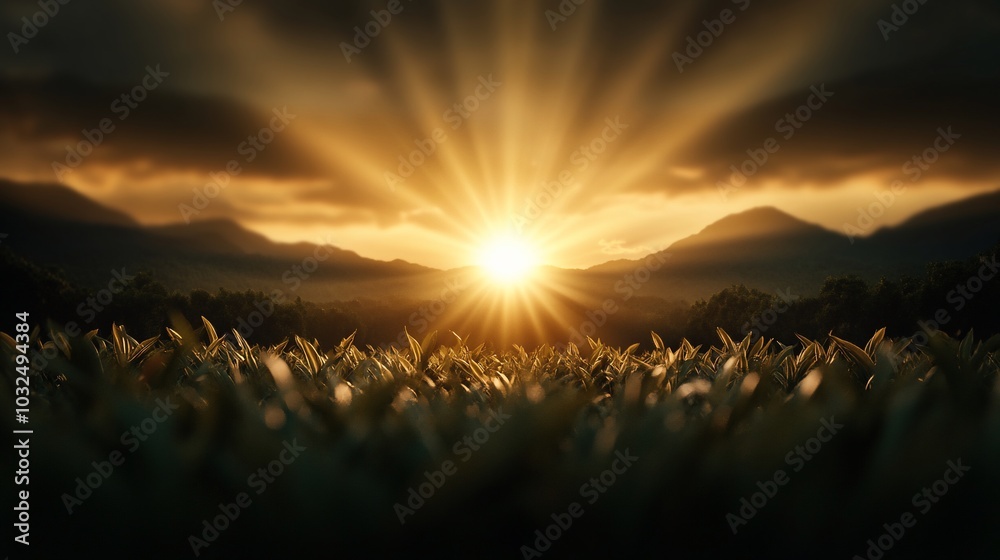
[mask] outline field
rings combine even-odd
[[[1000,1],[830,0],[757,2],[749,0],[446,0],[128,1],[4,0],[0,23],[11,49],[0,48],[0,419],[7,432],[8,540],[0,560],[76,558],[202,559],[410,559],[1000,560],[1000,110]]]
[[[584,347],[494,350],[470,347],[453,333],[434,334],[403,349],[358,348],[350,337],[331,349],[297,337],[273,347],[251,346],[237,332],[218,333],[207,319],[195,328],[178,318],[167,337],[136,341],[121,327],[75,339],[33,335],[31,486],[32,545],[46,557],[87,547],[114,557],[171,558],[283,557],[325,549],[334,557],[537,558],[637,557],[678,558],[995,558],[1000,459],[1000,338],[955,340],[938,333],[924,348],[877,333],[860,346],[833,336],[786,346],[749,337],[735,341],[722,331],[712,347],[666,347],[654,333],[651,352],[608,347],[590,339]],[[14,419],[15,340],[3,335],[3,416]]]

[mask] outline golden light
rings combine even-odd
[[[480,267],[488,274],[491,279],[504,283],[512,283],[521,281],[527,278],[539,264],[537,253],[533,246],[522,238],[511,235],[497,237],[489,241],[481,250],[479,261]]]
[[[685,45],[690,25],[703,21],[695,3],[667,3],[649,16],[670,24],[634,42],[620,53],[620,64],[593,64],[606,56],[603,42],[592,40],[602,27],[600,1],[585,4],[556,30],[535,10],[523,10],[518,3],[499,0],[485,3],[441,2],[442,43],[450,46],[449,57],[421,49],[421,36],[398,31],[380,36],[378,45],[391,65],[367,53],[349,66],[349,74],[337,75],[335,83],[375,84],[361,95],[337,98],[352,110],[296,126],[303,145],[317,147],[317,156],[344,185],[362,185],[403,220],[376,232],[366,223],[342,226],[352,237],[367,239],[366,255],[387,260],[405,251],[408,260],[444,269],[473,263],[478,270],[453,304],[427,328],[452,331],[496,344],[536,344],[579,328],[589,309],[599,307],[608,294],[593,294],[589,283],[545,265],[580,268],[608,257],[599,249],[599,239],[628,236],[648,246],[663,242],[661,226],[689,219],[678,231],[710,220],[684,217],[693,209],[686,198],[683,212],[671,210],[680,199],[667,197],[673,181],[714,183],[713,177],[724,170],[688,166],[682,154],[698,140],[744,110],[810,83],[798,83],[792,73],[823,47],[830,20],[848,4],[860,11],[870,3],[854,0],[821,8],[807,3],[782,15],[785,25],[746,20],[732,27],[733,40],[721,41],[681,75],[672,54]],[[468,25],[486,10],[490,28]],[[404,91],[405,106],[398,106],[394,90]],[[302,224],[295,222],[288,237],[301,234]],[[485,30],[490,32],[491,48],[482,48]],[[713,199],[704,214],[721,211]],[[288,84],[285,75],[275,75],[272,83]],[[620,219],[640,212],[643,220]],[[780,49],[790,43],[803,48]]]

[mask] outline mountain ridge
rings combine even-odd
[[[0,207],[17,207],[39,216],[85,223],[140,227],[140,223],[126,213],[101,204],[71,188],[58,184],[38,182],[22,183],[0,178]]]
[[[1,215],[21,214],[50,221],[74,223],[105,227],[132,229],[190,244],[196,243],[204,250],[225,254],[233,252],[270,257],[289,258],[306,258],[319,246],[307,242],[289,243],[277,242],[230,219],[224,218],[211,218],[184,223],[178,222],[159,225],[144,225],[125,212],[106,206],[67,186],[53,183],[20,183],[0,178],[0,202],[3,208]],[[431,271],[435,269],[400,259],[385,261],[364,257],[353,251],[329,245],[329,249],[339,260],[361,265],[374,262],[410,267],[424,271]]]
[[[583,270],[548,267],[545,275],[557,283],[565,281],[581,293],[597,294],[645,265],[650,257],[660,256],[664,266],[644,285],[645,294],[677,299],[701,298],[738,283],[771,291],[791,288],[803,292],[816,291],[828,276],[855,274],[870,279],[920,273],[927,262],[968,257],[1000,241],[1000,190],[928,209],[897,226],[881,228],[871,235],[854,240],[770,206],[755,207],[723,217],[662,250],[638,259],[615,259]],[[319,246],[308,243],[278,243],[229,219],[198,220],[189,224],[141,225],[126,214],[100,205],[62,185],[22,185],[0,180],[0,215],[13,229],[32,233],[12,236],[3,243],[40,262],[62,267],[91,282],[99,282],[110,270],[123,265],[155,272],[170,289],[267,289],[281,284],[285,273],[315,254]],[[401,260],[380,261],[363,257],[354,251],[327,246],[328,252],[302,296],[321,301],[357,297],[435,297],[447,280],[467,272],[468,266],[442,271]],[[41,189],[41,200],[26,195],[31,188]],[[42,203],[51,198],[59,201],[52,209]]]

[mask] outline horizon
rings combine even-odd
[[[213,223],[228,223],[233,224],[253,234],[259,235],[272,243],[288,245],[303,243],[314,245],[329,245],[337,249],[353,253],[363,258],[387,262],[400,261],[421,266],[427,268],[446,272],[470,268],[482,268],[483,264],[473,261],[443,268],[408,259],[403,256],[380,258],[367,254],[352,247],[330,242],[318,243],[315,239],[303,238],[295,238],[287,240],[271,237],[265,232],[256,230],[231,217],[223,216],[196,218],[187,223],[182,221],[161,223],[144,223],[125,208],[120,208],[91,199],[87,194],[64,184],[39,182],[37,186],[49,186],[68,189],[87,198],[111,211],[119,213],[134,221],[142,228]],[[845,224],[833,225],[825,224],[794,214],[774,205],[761,205],[734,211],[665,242],[657,249],[651,249],[648,253],[620,256],[610,256],[600,261],[580,266],[566,266],[550,262],[536,262],[538,268],[551,268],[569,270],[584,270],[623,260],[630,261],[639,260],[653,254],[668,250],[673,244],[698,235],[711,226],[738,216],[761,210],[772,210],[806,225],[819,227],[836,234],[851,237],[841,227]],[[1000,193],[1000,187],[993,189],[962,195],[939,204],[919,208],[894,220],[881,219],[878,227],[863,231],[853,238],[864,239],[872,236],[883,230],[888,230],[903,224],[918,216],[945,206],[964,202],[978,197]],[[21,183],[8,178],[5,180],[18,187],[32,188],[29,184]]]
[[[451,1],[432,6],[416,3],[327,5],[311,0],[276,6],[184,1],[137,6],[116,1],[84,10],[67,4],[38,30],[28,19],[36,3],[19,0],[1,14],[12,48],[0,55],[0,118],[10,126],[0,140],[0,165],[18,181],[58,181],[151,225],[205,218],[227,218],[279,242],[335,238],[347,249],[378,260],[402,259],[441,269],[476,263],[498,243],[530,248],[537,262],[575,269],[651,253],[725,216],[758,206],[771,206],[837,232],[900,180],[907,190],[878,216],[876,226],[896,224],[925,209],[996,188],[995,123],[991,93],[1000,82],[990,63],[998,52],[992,37],[998,14],[989,3],[977,0],[952,9],[929,2],[901,19],[888,1],[760,4],[742,0],[656,6],[650,3],[490,2],[478,8]],[[186,47],[166,39],[180,32],[191,38]]]
[[[15,488],[11,557],[215,558],[659,558],[997,558],[1000,533],[988,530],[1000,492],[1000,214],[1000,4],[995,0],[296,0],[253,2],[241,0],[3,0],[0,20],[0,267],[5,297],[0,298],[0,407],[15,444],[7,451]]]

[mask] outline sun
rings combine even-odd
[[[514,283],[528,278],[538,265],[538,259],[537,252],[533,246],[522,238],[512,235],[494,237],[481,248],[479,256],[479,266],[493,279],[502,283]]]

